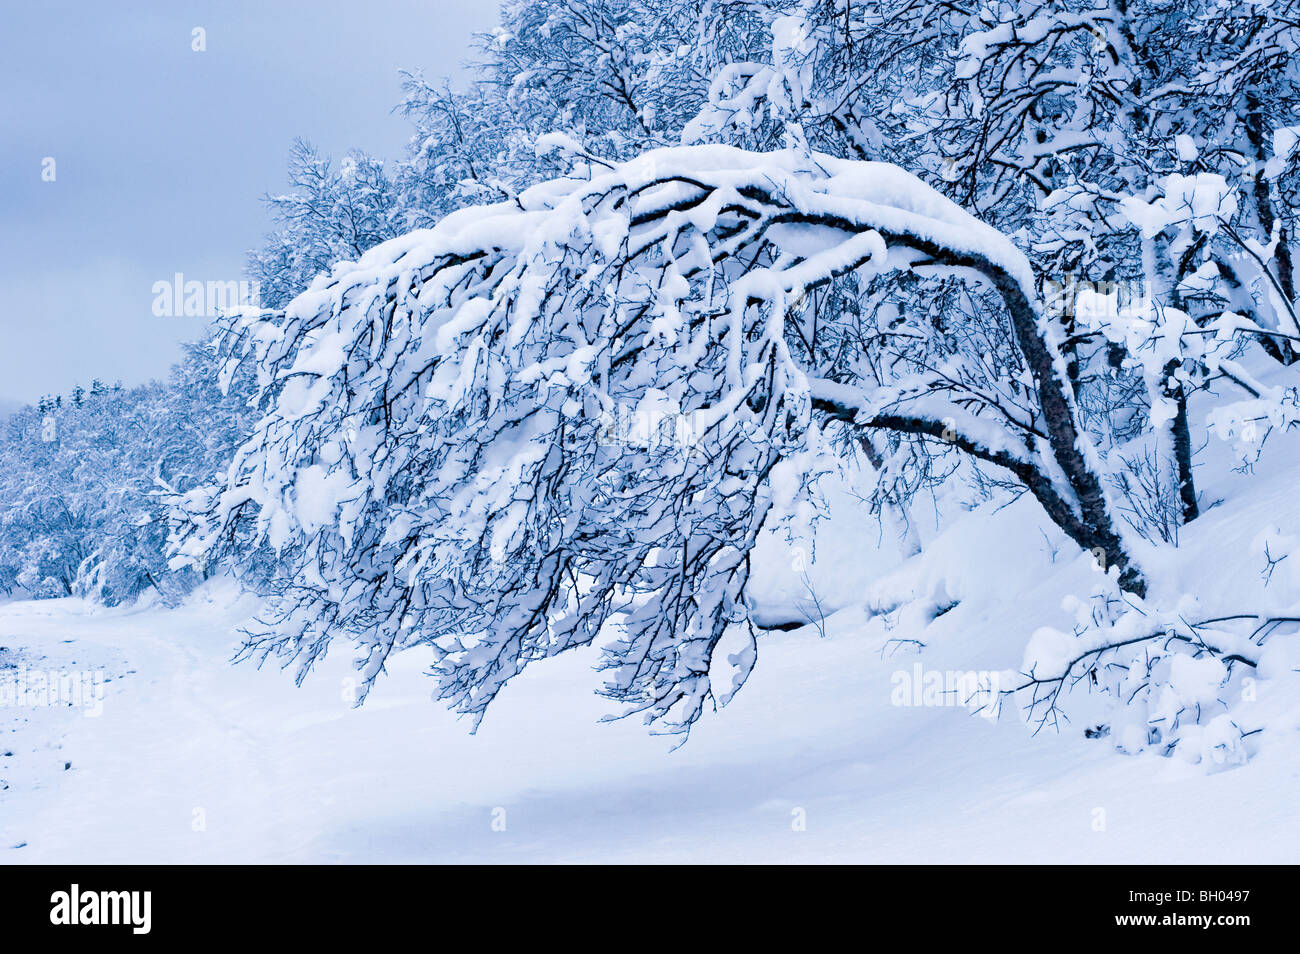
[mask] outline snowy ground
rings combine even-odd
[[[1285,677],[1260,680],[1258,704],[1274,727],[1256,737],[1250,763],[1218,773],[1152,754],[1119,756],[1108,739],[1086,740],[1080,724],[1035,736],[1013,716],[994,723],[959,708],[894,705],[897,672],[1015,668],[1037,626],[1065,624],[1062,597],[1087,591],[1095,569],[1023,498],[1009,507],[976,509],[937,534],[928,527],[923,555],[902,563],[861,515],[819,525],[817,547],[771,539],[756,587],[773,619],[813,609],[812,594],[831,615],[825,624],[764,636],[755,675],[731,705],[701,721],[684,748],[631,722],[597,723],[610,705],[594,695],[593,656],[577,654],[535,666],[503,692],[477,735],[430,699],[425,658],[414,652],[398,659],[363,709],[352,708],[349,657],[342,645],[300,689],[279,669],[229,665],[239,625],[256,607],[225,582],[212,584],[179,609],[144,606],[106,610],[74,599],[0,604],[0,680],[20,669],[103,672],[102,710],[0,706],[0,860],[15,862],[828,861],[925,862],[1300,862],[1300,828],[1292,810],[1300,775],[1300,700]],[[1185,530],[1176,558],[1159,567],[1160,584],[1229,612],[1295,595],[1264,588],[1252,542],[1267,525],[1298,532],[1300,442],[1278,440],[1250,478],[1233,472],[1225,452],[1210,453],[1198,474],[1206,513]],[[841,516],[855,509],[851,492],[830,501]]]
[[[422,658],[407,654],[361,710],[350,707],[347,654],[338,651],[300,690],[280,670],[228,665],[237,626],[254,605],[223,586],[210,587],[184,608],[99,609],[71,600],[0,605],[0,640],[11,666],[104,670],[109,678],[100,716],[73,709],[0,708],[0,858],[14,862],[826,861],[933,862],[1294,862],[1300,859],[1300,835],[1290,802],[1300,783],[1300,733],[1268,737],[1248,765],[1214,774],[1154,755],[1124,757],[1078,730],[1035,737],[1013,719],[994,723],[956,708],[891,705],[891,676],[912,668],[991,668],[1017,664],[1027,634],[1057,613],[1061,594],[1085,584],[1086,560],[1066,560],[1040,530],[1033,504],[1023,500],[999,513],[977,511],[927,547],[927,556],[870,585],[863,599],[833,615],[823,636],[814,626],[765,638],[756,672],[734,703],[703,721],[683,749],[628,722],[597,724],[609,705],[591,693],[598,679],[580,655],[536,667],[505,691],[477,736],[429,699]],[[909,609],[871,616],[904,592],[958,605],[929,624],[909,621]],[[1005,562],[1007,533],[1041,537],[1038,557]],[[1225,504],[1196,531],[1218,539],[1244,516]],[[1259,485],[1264,496],[1285,492],[1291,468],[1280,466]],[[888,643],[897,636],[920,638],[925,649]]]

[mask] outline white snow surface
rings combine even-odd
[[[682,748],[630,721],[598,723],[611,706],[595,695],[594,650],[533,666],[500,695],[477,734],[432,700],[419,650],[397,657],[363,709],[349,704],[354,675],[342,644],[299,689],[279,669],[228,664],[255,601],[217,580],[178,610],[146,605],[106,610],[74,599],[8,603],[0,611],[0,665],[104,670],[110,680],[98,718],[74,709],[0,708],[0,859],[10,862],[1033,862],[1297,862],[1300,843],[1292,802],[1300,780],[1300,732],[1276,713],[1297,712],[1293,666],[1260,675],[1258,704],[1273,714],[1248,763],[1213,772],[1148,752],[1122,756],[1111,738],[1085,740],[1081,723],[1035,735],[1012,715],[993,722],[958,707],[893,705],[898,673],[1016,667],[1037,628],[1069,629],[1063,599],[1086,591],[1094,569],[1049,525],[1030,500],[973,510],[937,535],[928,527],[925,553],[900,565],[860,519],[821,521],[806,578],[831,613],[826,624],[763,636],[754,675],[732,703],[702,720]],[[1208,511],[1185,531],[1177,560],[1160,570],[1208,603],[1252,598],[1262,584],[1251,542],[1267,527],[1296,530],[1295,450],[1278,441],[1249,478],[1209,461],[1200,477]],[[785,570],[796,539],[764,543],[763,588],[771,617],[796,606],[808,587]],[[829,501],[840,512],[854,500],[847,492]]]

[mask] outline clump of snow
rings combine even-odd
[[[1154,236],[1174,224],[1189,225],[1199,231],[1214,235],[1223,221],[1231,220],[1238,208],[1237,190],[1220,175],[1211,173],[1199,173],[1191,175],[1172,174],[1159,179],[1161,195],[1148,202],[1134,195],[1121,200],[1120,207],[1126,217],[1148,237]]]

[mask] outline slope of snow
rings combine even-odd
[[[108,610],[73,599],[0,604],[0,687],[20,669],[103,672],[101,710],[0,706],[0,860],[13,862],[848,861],[883,862],[1298,862],[1300,841],[1291,803],[1300,785],[1300,731],[1270,728],[1257,737],[1247,765],[1213,773],[1152,754],[1119,756],[1109,739],[1085,739],[1083,722],[1035,735],[1011,713],[994,722],[954,705],[904,705],[896,687],[917,673],[1016,668],[1034,629],[1068,624],[1062,598],[1087,591],[1096,571],[1028,499],[971,510],[927,538],[924,554],[900,564],[870,520],[842,517],[855,504],[852,488],[832,488],[829,502],[839,517],[818,523],[816,540],[771,536],[757,559],[756,584],[768,616],[798,620],[810,588],[833,613],[823,625],[764,635],[754,675],[728,707],[703,719],[682,748],[630,721],[599,723],[610,705],[596,696],[595,652],[575,653],[531,668],[501,694],[477,735],[429,698],[428,658],[415,651],[395,659],[363,709],[352,708],[355,676],[342,644],[299,689],[283,671],[228,663],[256,602],[217,580],[178,610],[146,605]],[[1232,613],[1296,595],[1267,587],[1253,543],[1264,528],[1298,533],[1300,442],[1280,434],[1249,476],[1233,471],[1227,445],[1209,443],[1197,473],[1205,510],[1158,569],[1161,585],[1197,595],[1205,607]],[[1258,706],[1300,717],[1293,682],[1260,678]]]
[[[99,717],[74,710],[1,710],[0,858],[13,862],[828,861],[931,862],[1219,862],[1300,860],[1300,839],[1289,802],[1300,781],[1300,738],[1296,732],[1266,739],[1246,766],[1214,774],[1152,755],[1120,757],[1106,740],[1084,740],[1081,727],[1034,736],[1013,718],[993,722],[956,707],[895,706],[890,697],[899,671],[1014,667],[1033,628],[1062,620],[1061,595],[1085,586],[1091,569],[1044,527],[1034,506],[1024,498],[1006,509],[974,511],[927,547],[927,554],[872,583],[862,601],[831,616],[823,638],[815,627],[765,636],[754,676],[730,707],[702,721],[684,748],[631,722],[597,723],[609,706],[593,694],[592,656],[575,654],[535,668],[504,692],[477,735],[430,700],[419,654],[400,657],[362,710],[350,707],[351,669],[338,651],[299,690],[278,670],[226,664],[253,603],[217,583],[182,608],[95,609],[72,599],[0,606],[0,642],[52,668],[103,667],[110,676]],[[1255,518],[1277,521],[1294,459],[1254,479],[1258,494],[1211,509],[1195,532],[1238,553],[1230,528]],[[1241,478],[1227,472],[1206,477],[1213,493]]]

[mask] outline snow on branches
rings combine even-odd
[[[258,537],[287,556],[265,629],[250,635],[245,654],[296,661],[300,679],[340,632],[357,640],[367,689],[395,650],[421,643],[434,647],[441,697],[477,721],[502,686],[528,663],[602,639],[605,695],[668,731],[686,731],[707,706],[729,698],[753,668],[757,649],[746,600],[750,550],[770,511],[799,495],[828,413],[858,428],[881,428],[937,440],[1013,471],[1082,545],[1095,548],[1131,589],[1142,583],[1114,528],[1086,437],[1078,431],[1051,326],[1036,309],[1029,263],[1013,244],[898,167],[786,152],[755,154],[723,146],[661,149],[620,165],[587,158],[586,173],[543,183],[510,202],[452,213],[435,227],[392,240],[319,278],[282,313],[243,318],[229,341],[254,363],[269,412],[235,456],[225,488],[190,495],[176,540],[182,558],[201,558],[240,520],[256,519]],[[811,292],[850,274],[868,282],[906,271],[987,283],[1003,301],[1037,403],[1019,427],[998,427],[938,390],[909,390],[849,375],[823,378],[791,341],[790,320]],[[638,433],[614,425],[629,414],[642,425]]]

